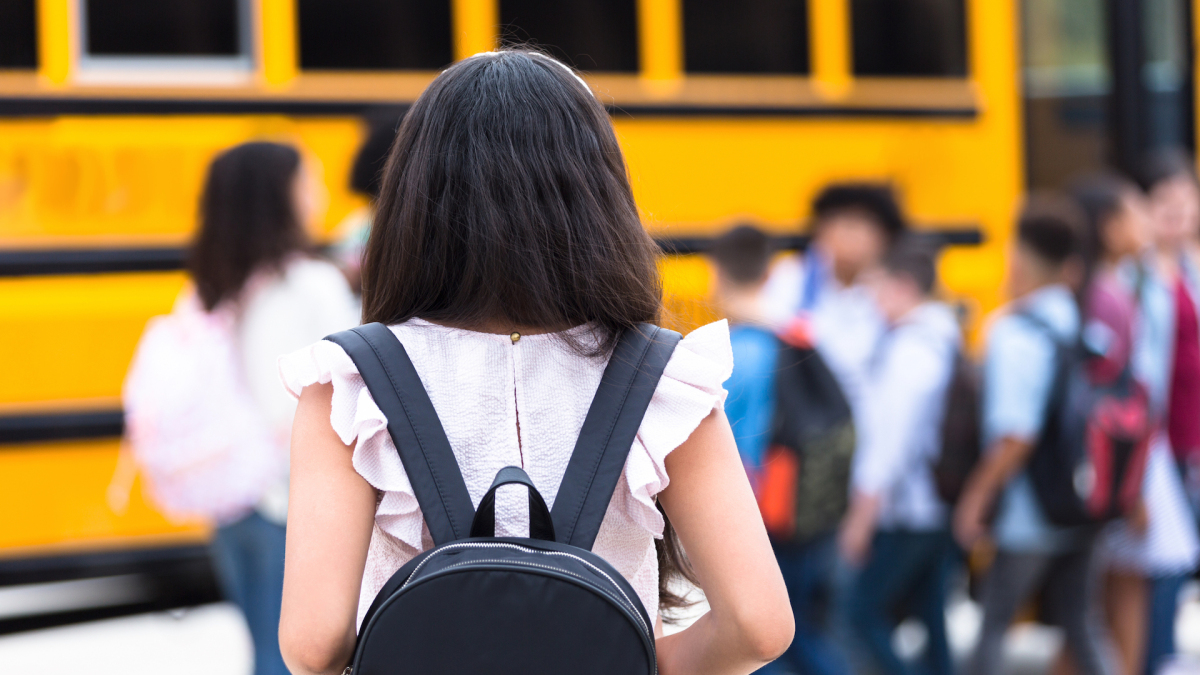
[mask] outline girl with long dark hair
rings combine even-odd
[[[531,51],[506,51],[476,55],[443,71],[408,112],[389,157],[363,267],[364,320],[387,324],[408,352],[440,418],[475,506],[500,468],[512,464],[524,469],[551,504],[598,383],[621,331],[658,318],[662,301],[655,246],[640,223],[622,156],[607,114],[580,78],[560,62]],[[690,569],[713,609],[685,631],[656,640],[661,673],[749,673],[785,651],[793,626],[787,595],[721,404],[732,363],[727,328],[723,322],[699,328],[680,342],[652,398],[593,549],[627,578],[652,618],[678,601],[671,584]],[[281,360],[282,376],[300,402],[293,432],[291,506],[280,639],[292,673],[340,673],[350,660],[359,621],[386,579],[432,542],[383,417],[347,354],[332,342],[320,342]],[[520,534],[524,493],[497,496],[497,536]]]
[[[298,151],[289,145],[264,142],[242,144],[220,154],[211,164],[202,196],[200,228],[189,251],[188,266],[194,287],[183,300],[198,303],[205,312],[227,315],[232,319],[237,367],[254,406],[267,431],[267,447],[247,448],[247,452],[278,455],[274,479],[264,480],[257,500],[218,520],[211,548],[215,567],[224,595],[243,610],[253,640],[256,675],[286,675],[279,649],[277,631],[282,585],[288,475],[286,443],[296,403],[279,391],[276,361],[280,356],[322,336],[357,324],[355,301],[338,268],[309,256],[308,226],[318,216],[316,189]],[[228,473],[246,473],[250,466],[234,464]],[[213,424],[230,424],[231,420],[214,420]]]

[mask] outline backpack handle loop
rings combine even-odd
[[[529,525],[531,538],[547,541],[556,541],[554,527],[549,508],[526,472],[521,468],[514,466],[508,466],[499,471],[492,485],[482,498],[473,520],[470,532],[471,538],[486,537],[495,537],[495,495],[498,488],[506,485],[515,484],[525,485],[529,492]]]

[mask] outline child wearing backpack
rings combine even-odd
[[[1001,673],[1003,638],[1018,609],[1044,584],[1046,610],[1058,619],[1081,674],[1104,675],[1115,672],[1106,629],[1097,614],[1099,564],[1094,554],[1098,526],[1065,527],[1052,524],[1040,504],[1027,469],[1055,402],[1051,400],[1058,368],[1058,344],[1077,341],[1081,318],[1071,284],[1079,282],[1082,217],[1074,204],[1060,198],[1034,197],[1024,208],[1017,222],[1016,241],[1010,257],[1009,282],[1012,304],[988,328],[982,391],[984,454],[966,485],[955,512],[953,527],[957,540],[968,550],[990,530],[997,552],[983,582],[982,601],[984,616],[980,639],[966,671],[975,675]]]
[[[1152,437],[1140,492],[1143,503],[1128,516],[1106,527],[1099,542],[1105,566],[1103,599],[1106,617],[1116,649],[1119,674],[1130,675],[1157,671],[1165,653],[1146,659],[1147,636],[1154,633],[1150,620],[1152,580],[1186,573],[1194,567],[1198,551],[1194,522],[1189,518],[1181,484],[1170,459],[1170,446],[1163,431],[1170,366],[1170,292],[1144,264],[1149,228],[1145,198],[1138,187],[1117,174],[1100,174],[1076,183],[1070,192],[1086,216],[1084,247],[1088,284],[1085,290],[1085,334],[1100,356],[1094,363],[1093,378],[1102,383],[1119,377],[1126,364],[1146,390],[1150,405]],[[1170,607],[1168,630],[1174,632],[1174,606]]]
[[[733,371],[725,386],[729,393],[725,407],[742,458],[753,483],[756,479],[771,438],[773,417],[775,413],[774,392],[774,375],[778,362],[779,340],[767,325],[761,305],[761,290],[767,279],[773,246],[768,235],[751,225],[739,225],[717,238],[708,254],[713,263],[715,272],[714,299],[721,313],[730,323],[730,336],[733,358]]]
[[[655,245],[642,227],[609,115],[580,78],[564,64],[537,52],[501,50],[464,59],[441,73],[408,111],[388,160],[363,268],[364,326],[310,346],[279,361],[284,383],[300,399],[293,435],[288,546],[280,641],[293,674],[340,673],[353,662],[356,675],[412,672],[745,674],[780,655],[792,639],[791,608],[722,406],[732,361],[725,323],[701,327],[685,338],[651,326],[661,309]],[[682,632],[663,637],[659,611],[679,603],[675,584],[687,572],[704,590],[712,610]]]
[[[288,512],[288,436],[296,403],[278,389],[277,358],[316,338],[357,324],[354,299],[341,273],[331,264],[308,256],[308,229],[317,219],[312,178],[295,147],[254,141],[224,151],[210,165],[202,196],[200,225],[187,261],[192,283],[182,292],[171,315],[152,318],[140,342],[123,390],[127,438],[155,505],[175,519],[201,519],[216,525],[211,546],[213,564],[224,595],[243,611],[253,642],[255,675],[286,675],[277,637],[283,578],[285,524]]]
[[[1198,565],[1196,521],[1200,514],[1200,445],[1197,424],[1196,396],[1200,386],[1200,302],[1200,266],[1193,252],[1200,225],[1200,189],[1193,160],[1185,153],[1170,149],[1158,151],[1146,158],[1138,179],[1148,198],[1151,248],[1141,261],[1145,277],[1140,296],[1141,316],[1137,345],[1141,375],[1148,384],[1161,427],[1147,471],[1147,509],[1150,520],[1144,543],[1126,541],[1117,554],[1127,561],[1131,552],[1149,577],[1150,603],[1144,665],[1146,672],[1156,671],[1175,653],[1175,628],[1181,589]]]
[[[950,675],[952,667],[945,623],[946,586],[952,555],[947,509],[936,490],[933,469],[941,448],[941,433],[948,387],[961,343],[961,331],[952,309],[932,296],[937,282],[934,253],[916,241],[900,241],[884,259],[882,271],[873,282],[874,294],[889,327],[877,346],[867,375],[863,416],[857,427],[861,436],[852,474],[852,501],[838,537],[841,557],[857,569],[849,600],[849,619],[875,664],[884,672],[903,675],[912,669],[894,651],[891,638],[901,606],[906,604],[927,628],[928,640],[922,661],[931,675]]]

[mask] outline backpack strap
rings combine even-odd
[[[664,369],[681,337],[679,333],[648,324],[641,324],[624,332],[614,350],[581,429],[580,435],[564,475],[551,511],[554,528],[559,542],[590,550],[595,540],[641,423]]]
[[[405,349],[393,332],[381,323],[372,323],[331,335],[324,338],[341,346],[354,362],[376,403],[387,419],[387,426],[435,544],[439,545],[468,537],[475,512],[467,487],[439,418]]]
[[[1021,318],[1050,340],[1057,351],[1069,351],[1078,346],[1082,345],[1082,324],[1080,327],[1074,340],[1064,339],[1052,325],[1042,317],[1027,309],[1022,309],[1014,313],[1014,316]],[[1080,319],[1081,325],[1084,319],[1081,315]]]

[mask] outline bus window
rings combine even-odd
[[[84,55],[95,57],[234,57],[247,55],[244,20],[245,8],[240,0],[86,0],[80,4],[84,11],[86,26]]]
[[[304,70],[431,70],[443,68],[453,60],[450,0],[299,0],[298,8],[300,68]]]
[[[700,73],[760,73],[809,74],[808,20],[807,0],[743,0],[734,4],[724,0],[683,0],[683,12],[686,71]]]
[[[636,0],[515,0],[500,0],[501,39],[507,44],[531,44],[546,50],[575,67],[587,71],[637,72],[638,66],[637,20]]]
[[[1028,185],[1036,189],[1062,188],[1077,176],[1103,167],[1110,155],[1108,112],[1112,101],[1112,74],[1108,54],[1108,25],[1105,0],[1025,0],[1023,4],[1025,113]]]
[[[37,52],[35,10],[35,0],[5,0],[0,3],[0,69],[31,69],[37,67]]]
[[[1188,51],[1190,18],[1185,0],[1149,0],[1143,3],[1143,27],[1144,63],[1141,69],[1142,83],[1147,95],[1146,143],[1151,147],[1189,147],[1192,143],[1190,118],[1191,94]]]
[[[967,71],[964,0],[851,0],[851,12],[854,74],[860,76],[964,77]]]

